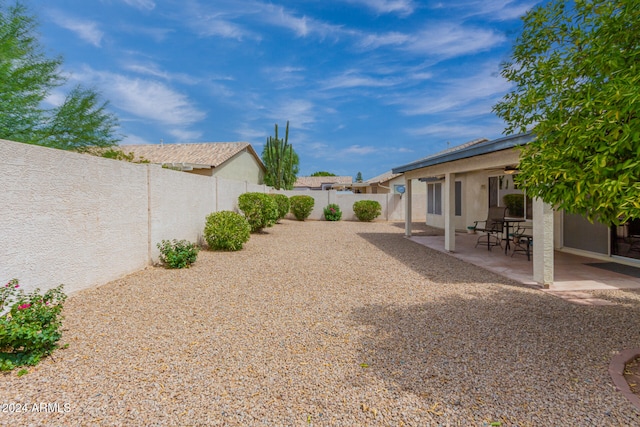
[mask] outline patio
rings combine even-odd
[[[511,250],[506,256],[504,249],[504,241],[502,247],[495,247],[490,250],[481,246],[475,247],[479,234],[456,233],[456,252],[447,252],[444,248],[444,235],[423,235],[419,232],[408,239],[425,246],[446,253],[457,258],[512,279],[529,286],[539,287],[539,284],[533,281],[533,261],[527,261],[526,254],[519,252],[512,256]],[[640,279],[629,275],[594,267],[586,264],[597,263],[603,263],[607,261],[577,255],[560,251],[554,251],[554,282],[548,291],[553,292],[601,290],[626,289],[640,289]]]

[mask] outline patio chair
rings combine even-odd
[[[531,227],[524,225],[519,225],[518,227],[510,237],[512,238],[514,245],[512,256],[517,252],[521,252],[526,254],[528,262],[530,260],[531,248],[533,244],[533,237],[531,233]]]
[[[494,246],[501,246],[504,218],[506,209],[503,207],[490,207],[488,213],[486,220],[474,221],[474,230],[485,233],[478,237],[475,247],[486,244],[488,251]]]

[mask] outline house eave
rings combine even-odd
[[[525,145],[532,141],[535,137],[530,133],[509,136],[493,140],[480,144],[471,146],[463,149],[424,159],[391,169],[393,173],[403,173],[431,166],[486,154],[509,149],[519,146]]]

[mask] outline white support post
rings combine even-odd
[[[552,207],[537,198],[533,200],[533,279],[547,289],[553,284],[554,276],[554,215]]]
[[[455,182],[455,174],[451,173],[445,174],[444,191],[444,213],[445,227],[445,239],[444,246],[446,251],[451,252],[455,251],[455,189],[454,180]]]
[[[412,182],[410,178],[405,178],[405,192],[404,196],[405,208],[405,237],[411,237],[412,233],[412,226],[411,228],[412,220]]]

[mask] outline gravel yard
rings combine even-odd
[[[613,351],[640,346],[640,294],[632,292],[597,292],[598,297],[616,302],[613,306],[580,306],[524,286],[404,239],[402,224],[286,220],[261,234],[253,235],[243,251],[230,253],[201,251],[197,263],[189,270],[150,268],[102,286],[79,292],[66,301],[63,343],[70,344],[20,378],[14,372],[1,376],[0,403],[9,404],[59,404],[57,412],[0,413],[0,425],[123,425],[362,426],[639,426],[640,415],[613,386],[607,370]]]

